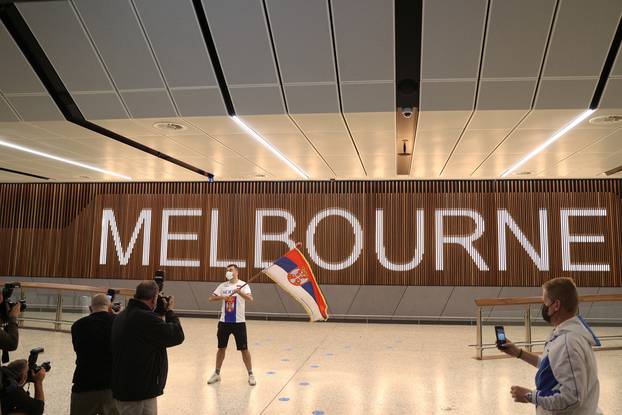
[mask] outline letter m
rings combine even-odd
[[[126,250],[124,251],[122,245],[113,209],[103,209],[102,215],[100,254],[99,265],[105,265],[107,258],[108,232],[109,227],[112,234],[115,248],[120,265],[127,265],[130,258],[141,228],[144,224],[142,265],[149,265],[150,234],[151,226],[151,209],[142,209],[136,223]]]

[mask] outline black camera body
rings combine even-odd
[[[48,373],[51,369],[51,365],[49,361],[44,362],[40,365],[37,365],[37,360],[39,354],[44,352],[44,348],[40,347],[31,350],[28,359],[28,377],[27,382],[33,382],[32,373],[36,374],[43,368]]]
[[[166,314],[166,309],[165,300],[167,304],[170,301],[171,296],[165,296],[163,292],[164,288],[165,274],[164,270],[158,269],[155,273],[154,280],[158,286],[158,290],[159,290],[157,298],[157,302],[156,307],[154,311],[157,314],[162,316]]]
[[[117,290],[111,288],[107,290],[107,296],[111,302],[111,309],[115,312],[119,312],[121,309],[121,301],[115,301],[116,293],[117,295]]]
[[[18,282],[11,282],[9,283],[5,283],[2,289],[3,301],[0,305],[0,318],[3,321],[7,321],[9,312],[17,303],[16,301],[10,300],[14,292],[15,288],[20,288],[21,284]],[[25,311],[27,307],[26,300],[19,300],[21,307],[21,311]]]

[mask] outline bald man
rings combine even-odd
[[[115,316],[111,311],[110,299],[104,294],[96,294],[92,299],[90,310],[90,315],[77,320],[71,328],[73,346],[76,354],[76,367],[74,371],[70,415],[118,415],[119,413],[111,391],[112,366],[111,335],[112,326]]]

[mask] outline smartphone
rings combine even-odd
[[[111,302],[114,300],[116,293],[114,289],[108,289],[106,294],[108,298]]]
[[[496,344],[498,348],[501,348],[506,342],[506,337],[505,333],[504,328],[503,326],[495,326]]]

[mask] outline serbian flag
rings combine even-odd
[[[262,271],[304,307],[311,321],[324,321],[328,319],[327,304],[319,287],[311,269],[307,261],[301,252],[295,247],[279,258],[270,266]]]

